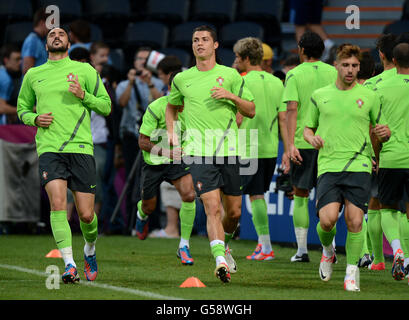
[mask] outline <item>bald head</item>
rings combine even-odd
[[[402,68],[409,68],[409,44],[407,43],[401,43],[397,45],[396,45],[394,49],[393,50],[393,55],[394,61],[397,67]]]

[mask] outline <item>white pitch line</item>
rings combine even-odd
[[[149,298],[163,300],[183,300],[185,299],[175,297],[167,296],[162,295],[146,291],[141,290],[122,287],[114,286],[106,284],[94,282],[81,282],[80,280],[79,284],[94,287],[112,290],[115,291],[127,293],[136,295]],[[18,271],[35,275],[48,277],[50,274],[31,269],[29,269],[17,266],[4,264],[0,264],[0,268]]]

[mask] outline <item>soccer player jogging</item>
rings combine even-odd
[[[382,105],[382,110],[383,118],[390,128],[392,135],[389,141],[383,143],[379,155],[379,170],[378,174],[379,184],[379,195],[382,229],[393,250],[394,260],[393,258],[392,275],[395,280],[404,280],[404,266],[409,260],[404,261],[404,251],[409,249],[408,237],[409,233],[409,226],[407,218],[409,214],[409,134],[408,128],[409,118],[409,104],[407,95],[409,83],[409,43],[399,43],[393,50],[393,61],[396,66],[397,74],[392,76],[378,84],[375,91],[379,97]],[[402,214],[398,212],[398,205],[401,200],[406,201],[406,215],[403,219],[399,218]],[[381,126],[375,126],[375,133],[379,134],[382,130]]]
[[[193,31],[192,42],[192,48],[197,64],[191,68],[176,75],[173,81],[166,114],[166,121],[170,145],[179,146],[178,138],[174,134],[173,124],[176,119],[179,106],[184,105],[186,128],[186,139],[188,143],[184,149],[186,156],[183,161],[189,163],[196,193],[202,200],[207,218],[207,230],[212,253],[216,261],[215,275],[223,282],[229,282],[231,277],[225,254],[225,233],[232,235],[236,230],[241,214],[242,193],[241,189],[240,168],[238,157],[236,114],[238,110],[243,116],[254,117],[255,111],[254,99],[237,70],[216,63],[216,50],[219,45],[215,31],[207,26],[200,26]],[[222,222],[222,202],[224,206],[225,215]]]
[[[304,141],[303,136],[303,132],[307,112],[307,108],[310,102],[310,98],[313,91],[334,82],[337,76],[335,68],[319,60],[324,50],[324,43],[317,33],[310,32],[306,32],[301,38],[298,45],[300,60],[302,63],[287,73],[282,100],[283,102],[287,103],[287,117],[288,139],[291,167],[290,172],[292,184],[294,188],[294,199],[293,220],[294,228],[298,249],[295,255],[291,258],[291,262],[309,262],[307,246],[307,240],[309,224],[309,211],[308,206],[310,190],[314,188],[316,184],[317,160],[318,151],[314,149],[311,145]]]
[[[182,151],[180,147],[171,148],[168,144],[168,139],[166,133],[166,122],[165,115],[168,102],[168,96],[163,96],[150,104],[145,112],[139,132],[139,145],[142,151],[143,157],[141,184],[141,199],[137,205],[138,209],[137,214],[136,229],[138,238],[142,240],[146,239],[148,232],[148,217],[155,210],[157,203],[157,194],[160,184],[164,181],[168,181],[174,185],[181,197],[182,201],[180,212],[181,232],[181,238],[177,254],[181,259],[182,264],[187,265],[192,265],[194,261],[190,253],[190,248],[189,241],[191,234],[195,217],[195,193],[192,178],[189,172],[189,167],[183,163],[173,163],[173,159],[181,161]],[[178,120],[183,123],[183,112],[178,112]],[[173,77],[177,72],[171,75],[169,83],[171,83]]]
[[[336,224],[339,213],[344,205],[344,214],[347,227],[346,254],[347,262],[346,275],[344,281],[344,289],[348,291],[360,291],[358,262],[362,248],[365,234],[362,230],[363,216],[367,209],[367,202],[369,198],[372,165],[371,152],[370,122],[374,127],[380,116],[380,101],[374,92],[357,83],[356,79],[359,69],[360,47],[348,44],[344,44],[338,48],[335,64],[338,74],[336,82],[313,92],[304,131],[304,139],[318,150],[317,208],[319,219],[317,226],[317,232],[323,248],[319,271],[320,278],[324,281],[330,281],[335,254],[332,243],[336,233]],[[383,125],[379,133],[379,139],[386,139],[391,132]]]
[[[372,174],[371,191],[371,197],[368,205],[367,222],[367,230],[371,242],[374,259],[368,267],[371,270],[385,270],[385,261],[383,251],[383,233],[381,221],[380,203],[378,197],[378,174],[373,172]],[[379,37],[376,42],[376,48],[378,49],[379,57],[382,62],[384,70],[382,73],[369,79],[364,82],[364,86],[370,89],[374,90],[377,85],[388,79],[396,74],[396,68],[392,60],[393,58],[393,49],[396,44],[396,36],[392,34],[386,34]],[[365,228],[365,220],[363,226]],[[375,154],[372,155],[375,159]]]
[[[98,220],[94,210],[96,183],[95,161],[93,155],[93,143],[90,125],[90,113],[94,111],[105,116],[111,112],[111,100],[96,70],[90,64],[73,61],[67,56],[70,45],[66,31],[61,28],[54,28],[48,32],[46,45],[49,56],[48,61],[43,65],[30,69],[24,77],[18,100],[17,112],[21,121],[28,125],[37,127],[36,141],[41,181],[48,195],[51,209],[50,219],[53,236],[65,262],[65,271],[62,276],[63,283],[73,283],[79,280],[76,264],[73,259],[71,230],[67,218],[67,187],[72,191],[80,221],[80,227],[85,240],[84,253],[85,264],[84,271],[86,279],[90,281],[95,280],[98,272],[95,249],[98,232]]]
[[[283,138],[284,150],[282,161],[286,174],[289,170],[289,161],[287,149],[286,105],[281,100],[283,89],[282,81],[268,72],[262,70],[261,65],[263,54],[263,47],[261,41],[255,38],[249,37],[239,40],[233,47],[236,56],[235,62],[239,72],[246,72],[244,79],[248,88],[253,94],[257,112],[254,118],[247,118],[238,113],[237,118],[239,129],[246,129],[246,149],[241,158],[248,159],[250,163],[257,162],[257,172],[251,175],[242,175],[243,185],[243,194],[248,194],[250,198],[252,211],[252,218],[258,237],[258,245],[252,254],[246,257],[250,260],[271,260],[275,258],[271,243],[267,211],[267,207],[264,195],[269,188],[275,170],[278,151],[278,123]],[[251,135],[252,130],[257,131],[257,139],[254,139]]]

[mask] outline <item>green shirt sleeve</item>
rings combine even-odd
[[[168,102],[172,105],[178,106],[183,105],[183,96],[179,88],[180,88],[180,79],[179,74],[175,76],[172,82],[171,89],[169,97]]]
[[[36,96],[31,84],[30,76],[31,74],[30,69],[24,77],[18,98],[17,105],[17,113],[20,120],[25,124],[31,126],[35,126],[35,119],[40,114],[33,112],[33,108],[36,102]]]
[[[111,102],[110,98],[100,77],[98,73],[92,66],[88,65],[88,71],[86,74],[86,84],[84,89],[85,93],[83,101],[83,104],[90,109],[101,115],[106,116],[110,114],[111,110]]]
[[[306,124],[305,122],[306,127],[311,128],[317,128],[319,123],[318,124],[319,115],[319,111],[317,103],[316,97],[313,93],[310,99],[310,102],[308,106]]]
[[[286,112],[287,108],[286,103],[282,101],[282,97],[284,92],[284,87],[281,81],[277,82],[277,89],[278,93],[277,95],[281,98],[278,101],[278,107],[277,111],[280,112]]]
[[[236,71],[234,75],[234,79],[232,87],[232,93],[239,97],[240,98],[248,101],[252,101],[255,99],[254,98],[247,86],[244,78]]]
[[[287,74],[285,82],[283,95],[282,100],[285,104],[289,101],[294,101],[298,102],[300,101],[297,87],[297,83],[294,74],[289,72]]]
[[[385,125],[387,124],[385,116],[382,111],[382,107],[383,97],[380,91],[375,91],[376,93],[376,98],[374,104],[371,109],[370,114],[370,120],[372,124],[373,125],[380,124]],[[373,117],[375,117],[375,122],[373,121]]]
[[[149,105],[143,117],[141,126],[139,132],[146,136],[150,137],[153,131],[158,128],[158,123],[159,119],[158,115],[155,114],[150,107]]]

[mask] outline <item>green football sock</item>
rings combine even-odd
[[[309,227],[309,213],[308,204],[309,198],[307,197],[302,197],[294,196],[294,201],[293,220],[294,228],[303,228],[308,229]]]
[[[367,223],[365,217],[363,217],[362,227],[363,241],[362,249],[360,253],[360,257],[362,257],[366,254],[369,254],[369,252],[367,238]]]
[[[180,218],[181,238],[186,240],[190,239],[194,223],[195,216],[196,210],[196,206],[195,201],[191,202],[184,202],[182,201],[180,212],[179,214]]]
[[[267,207],[266,203],[264,199],[257,199],[251,202],[252,214],[252,219],[258,236],[263,235],[268,235],[269,233],[269,228],[267,212]]]
[[[369,209],[368,212],[368,220],[367,224],[368,232],[372,246],[372,252],[374,255],[374,263],[377,264],[385,261],[383,251],[383,232],[381,222],[381,214],[380,210],[373,210]]]
[[[142,219],[144,219],[148,217],[149,216],[145,214],[142,210],[142,200],[140,200],[137,204],[138,211]]]
[[[214,257],[215,258],[219,256],[225,257],[225,246],[223,241],[217,240],[215,240],[210,243],[211,249],[211,251]]]
[[[389,243],[391,244],[393,240],[400,239],[399,234],[399,226],[398,211],[393,209],[381,209],[381,223],[382,229]]]
[[[72,236],[70,226],[67,219],[67,210],[63,210],[59,211],[50,211],[50,221],[52,232],[58,248],[59,249],[67,248],[72,246]]]
[[[353,265],[357,265],[359,260],[364,240],[365,234],[363,228],[360,232],[354,233],[353,233],[349,231],[347,233],[346,246],[346,252],[347,264]]]
[[[409,258],[409,221],[405,213],[400,213],[400,221],[399,225],[400,239],[401,244],[403,252],[404,252],[405,258]]]
[[[80,228],[82,232],[84,238],[86,242],[91,243],[96,241],[97,240],[98,232],[98,219],[96,214],[94,212],[94,217],[91,223],[88,224],[84,222],[80,219]]]
[[[336,226],[334,226],[332,230],[328,232],[324,231],[320,225],[320,221],[319,223],[318,221],[316,229],[321,243],[324,247],[327,247],[331,245],[335,236],[336,232]]]

